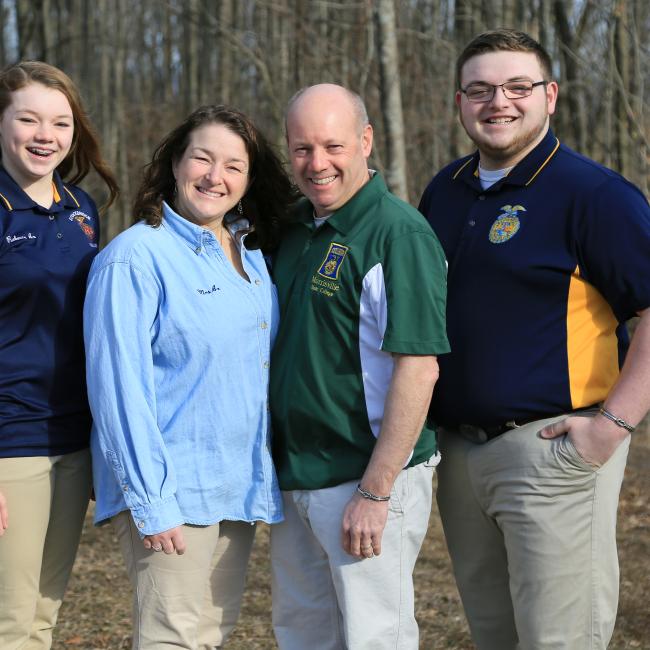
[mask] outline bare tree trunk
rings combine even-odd
[[[564,81],[565,95],[569,111],[564,110],[567,128],[570,124],[573,130],[575,146],[581,152],[585,153],[587,148],[586,143],[586,137],[587,133],[584,94],[581,82],[581,75],[576,60],[578,48],[578,40],[570,26],[566,11],[566,3],[562,0],[555,0],[554,6],[556,25],[561,43],[560,49],[565,75]]]
[[[183,16],[184,24],[185,55],[184,60],[185,92],[184,103],[187,114],[196,107],[198,103],[198,88],[199,84],[198,75],[199,53],[198,14],[198,0],[187,0]]]
[[[5,45],[5,28],[7,21],[8,13],[8,9],[3,3],[0,7],[0,65],[3,69],[7,63],[7,53]]]
[[[628,174],[630,167],[630,126],[627,112],[625,95],[630,84],[630,46],[628,37],[627,4],[624,0],[617,0],[614,12],[614,42],[616,79],[615,88],[615,145],[619,171],[624,175]]]
[[[16,22],[18,41],[18,59],[24,59],[29,58],[29,49],[32,38],[33,26],[34,21],[29,0],[15,0]]]
[[[45,61],[50,61],[54,60],[53,43],[53,38],[54,32],[51,28],[51,7],[50,0],[41,0],[40,9],[38,19],[38,34],[40,51],[39,58]]]
[[[163,89],[163,97],[165,104],[171,104],[173,97],[173,85],[175,78],[173,67],[173,50],[174,38],[172,18],[173,12],[168,2],[163,4],[164,17],[163,46],[162,51],[164,68],[161,77]]]
[[[551,12],[551,0],[540,0],[538,12],[539,34],[539,41],[542,45],[549,53],[553,51],[552,43]]]
[[[380,100],[386,136],[386,154],[388,162],[387,173],[387,183],[392,192],[408,202],[405,139],[400,80],[394,0],[377,0],[375,7],[375,18],[380,67]]]
[[[632,96],[632,107],[636,120],[637,145],[633,147],[637,155],[634,165],[639,171],[639,184],[646,197],[650,190],[649,184],[650,160],[650,148],[641,135],[644,131],[644,113],[646,106],[644,101],[646,84],[648,80],[648,73],[643,61],[643,42],[647,43],[648,32],[644,41],[642,29],[649,24],[650,10],[648,3],[635,3],[632,8],[632,44],[631,53],[632,61],[631,66],[632,72],[630,86]]]
[[[233,55],[233,47],[228,43],[219,38],[218,53],[219,57],[218,62],[218,77],[220,89],[220,96],[222,101],[227,104],[231,102],[232,91]],[[218,22],[221,29],[230,31],[234,30],[233,9],[232,0],[222,0],[219,6]]]

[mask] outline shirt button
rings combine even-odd
[[[266,370],[267,369],[271,366],[270,365],[269,361],[265,361],[263,364],[263,366]]]
[[[49,215],[49,220],[52,221],[56,218],[55,217],[54,215]]]
[[[471,220],[468,222],[469,226],[475,226],[476,223],[475,220]]]
[[[137,524],[138,528],[143,529],[145,525],[145,522],[143,521],[139,521]]]
[[[123,485],[122,488],[124,492],[128,492],[128,485]]]
[[[63,234],[60,232],[58,232],[56,236],[58,238],[56,239],[60,239],[63,238]]]
[[[479,195],[478,199],[482,201],[486,199],[485,195]]]
[[[268,324],[266,322],[262,322],[260,326],[262,330],[263,329],[264,330],[268,328]]]
[[[255,285],[259,286],[262,283],[260,279],[255,279]]]
[[[196,254],[200,254],[202,249],[201,248],[200,246],[199,246],[195,248],[195,252]]]

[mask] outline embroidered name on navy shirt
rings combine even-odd
[[[7,243],[11,244],[12,243],[23,240],[33,240],[37,239],[36,235],[29,232],[23,235],[7,235],[6,238]]]

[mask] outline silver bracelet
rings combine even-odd
[[[382,496],[376,495],[361,488],[361,484],[357,484],[357,491],[363,498],[379,502],[385,502],[390,500],[390,495],[386,496]]]
[[[623,419],[616,416],[610,412],[605,409],[601,407],[599,409],[599,413],[608,419],[613,422],[618,426],[626,430],[631,433],[633,433],[636,427],[631,425]]]

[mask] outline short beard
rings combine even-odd
[[[489,143],[482,141],[476,141],[469,132],[460,115],[460,120],[464,130],[477,147],[481,153],[497,163],[500,161],[506,161],[505,166],[512,166],[516,164],[530,152],[543,138],[548,129],[548,116],[539,127],[532,128],[525,132],[521,133],[513,140],[506,145],[501,147],[492,147]],[[509,163],[513,158],[515,158],[515,162]]]

